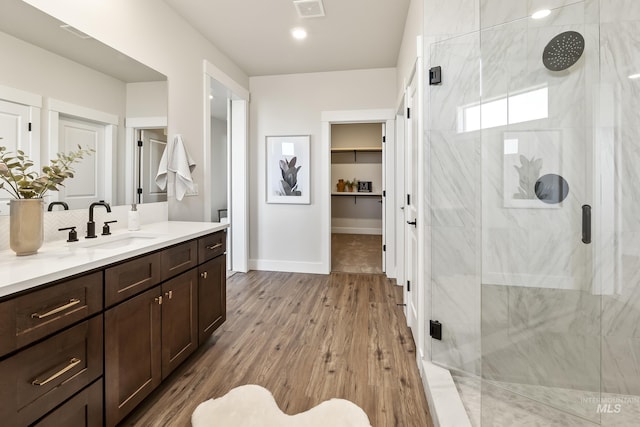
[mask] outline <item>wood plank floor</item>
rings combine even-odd
[[[236,274],[228,280],[227,321],[207,342],[165,381],[122,425],[153,426],[189,426],[192,412],[198,404],[208,399],[222,396],[234,387],[245,384],[258,384],[270,390],[281,409],[288,414],[300,413],[332,397],[348,399],[363,408],[374,427],[401,426],[412,427],[433,426],[415,360],[415,346],[400,306],[402,289],[382,275],[334,273],[328,276],[274,272],[251,272],[246,274]]]

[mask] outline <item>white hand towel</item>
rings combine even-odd
[[[181,201],[188,190],[193,191],[194,187],[191,173],[195,168],[196,164],[187,151],[183,143],[181,135],[177,134],[174,138],[173,145],[170,158],[169,159],[168,170],[176,173],[175,180],[176,200]]]
[[[165,190],[167,183],[167,171],[168,173],[167,166],[168,146],[166,146],[161,157],[157,174],[155,178],[156,183],[161,190]]]

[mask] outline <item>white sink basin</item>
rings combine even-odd
[[[70,247],[77,247],[95,249],[115,249],[137,244],[143,242],[149,242],[154,239],[156,239],[161,236],[159,234],[141,233],[127,233],[111,236],[99,236],[94,239],[86,239],[81,242],[75,242],[67,244]]]

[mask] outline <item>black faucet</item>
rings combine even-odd
[[[90,205],[89,212],[89,221],[87,224],[87,234],[84,238],[96,238],[95,229],[95,223],[93,219],[93,211],[95,206],[104,206],[109,213],[111,212],[111,208],[110,208],[109,204],[103,201],[98,201],[100,202],[95,202]]]
[[[63,207],[63,210],[69,210],[69,207],[67,203],[62,201],[56,201],[49,203],[47,210],[48,211],[52,211],[54,206],[57,205],[59,205]]]

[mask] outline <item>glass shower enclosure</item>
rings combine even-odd
[[[640,2],[629,0],[555,1],[547,16],[537,19],[530,17],[538,2],[515,2],[529,5],[520,16],[509,19],[500,14],[505,1],[479,1],[479,29],[430,44],[427,66],[442,66],[443,84],[428,87],[427,133],[430,144],[429,178],[431,191],[431,315],[443,324],[443,340],[431,340],[431,360],[451,370],[473,426],[530,425],[557,426],[584,425],[631,426],[640,423],[640,142]]]

